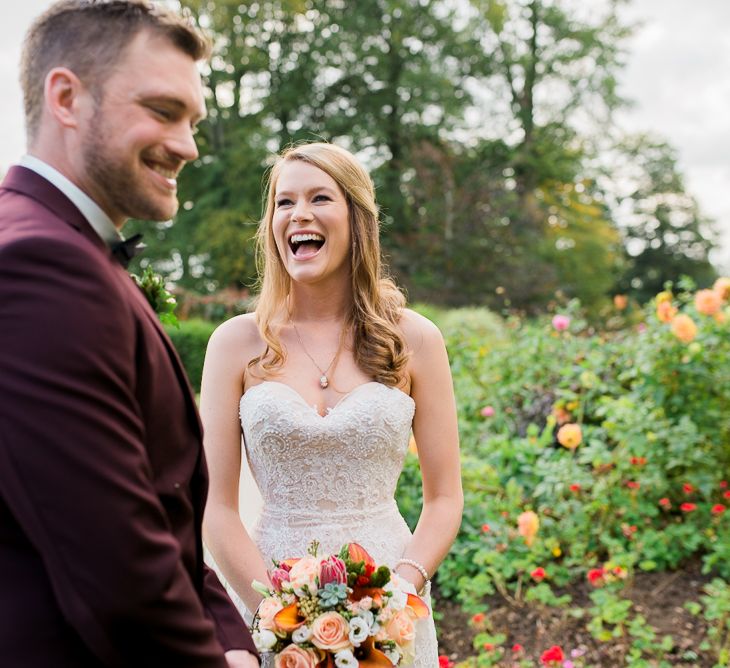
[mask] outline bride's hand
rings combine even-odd
[[[230,668],[259,668],[259,661],[254,655],[244,650],[230,650],[224,654]]]

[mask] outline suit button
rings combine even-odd
[[[177,489],[179,489],[181,487],[180,483],[176,482],[174,484],[174,488]]]

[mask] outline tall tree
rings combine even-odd
[[[641,301],[646,301],[663,289],[664,283],[684,275],[691,277],[700,285],[708,285],[716,276],[709,257],[717,242],[717,232],[713,221],[702,215],[695,199],[686,190],[683,178],[678,169],[676,151],[663,141],[642,135],[624,140],[624,170],[619,172],[629,185],[628,192],[619,198],[623,210],[625,244],[629,260],[627,268],[620,281],[619,288],[624,291],[631,292]]]

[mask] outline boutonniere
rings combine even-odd
[[[174,296],[166,289],[163,277],[159,274],[153,271],[151,267],[147,266],[143,271],[142,275],[131,274],[131,276],[145,296],[152,309],[156,312],[160,320],[163,324],[173,326],[179,329],[179,322],[175,314],[177,306],[177,302]]]

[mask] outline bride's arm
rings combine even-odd
[[[401,322],[412,355],[409,363],[410,393],[415,402],[416,408],[413,424],[423,482],[423,508],[413,536],[402,557],[420,564],[431,577],[451,547],[460,526],[463,506],[456,407],[448,358],[443,339],[438,329],[430,321],[411,311],[406,311]],[[409,580],[420,590],[425,581],[418,568],[402,562],[397,568],[398,574]]]
[[[203,525],[203,535],[207,546],[225,577],[251,611],[255,610],[262,597],[252,589],[251,584],[254,579],[264,583],[268,582],[266,568],[260,552],[243,525],[239,513],[239,480],[241,469],[241,430],[239,420],[239,402],[243,391],[244,377],[248,360],[255,356],[258,338],[252,316],[238,316],[221,325],[211,337],[206,353],[201,390],[200,411],[204,429],[204,446],[210,478],[210,485]]]

